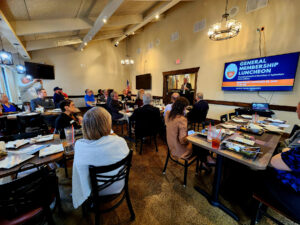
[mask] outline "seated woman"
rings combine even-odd
[[[89,108],[93,107],[96,102],[95,99],[94,95],[92,90],[88,89],[85,90],[85,94],[86,94],[84,98],[85,100],[86,107],[90,107]]]
[[[100,88],[98,91],[97,102],[105,102],[105,96],[102,90]]]
[[[75,150],[73,167],[72,188],[72,192],[73,206],[76,208],[80,206],[91,194],[91,188],[89,172],[89,165],[100,166],[113,164],[125,158],[129,153],[129,149],[125,140],[117,135],[111,135],[112,123],[110,114],[102,107],[95,107],[86,112],[83,119],[83,139],[78,140],[75,145]],[[120,193],[120,192],[124,186],[124,180],[120,180],[108,187],[99,194],[102,195],[107,195]],[[110,175],[114,175],[119,171],[115,171]]]
[[[188,131],[188,122],[186,117],[184,116],[186,108],[189,104],[188,100],[184,97],[178,97],[176,101],[173,103],[171,111],[167,111],[166,114],[165,119],[167,136],[167,140],[170,151],[172,155],[178,158],[187,159],[194,155],[198,155],[199,159],[203,162],[203,166],[207,171],[207,167],[206,163],[208,162],[210,165],[215,164],[215,161],[209,156],[209,152],[197,149],[197,147],[193,147],[191,143],[187,141]],[[193,154],[193,149],[196,150]]]
[[[123,108],[122,104],[118,101],[118,93],[114,91],[114,92],[111,93],[111,99],[110,103],[108,107],[109,111],[110,112],[112,116],[112,120],[120,120],[124,119],[124,116],[120,113],[118,112],[123,109]]]
[[[9,100],[6,94],[3,94],[1,100],[0,110],[1,108],[2,110],[2,112],[6,112],[6,113],[10,112],[14,112],[21,111],[17,106],[11,103],[9,103]]]
[[[76,129],[80,129],[81,127],[82,117],[76,115],[77,108],[76,108],[74,103],[72,100],[66,99],[68,100],[64,100],[60,103],[60,107],[62,111],[62,113],[56,118],[55,125],[55,133],[59,133],[60,134],[60,138],[63,139],[65,138],[64,128],[73,126],[75,130]]]
[[[143,106],[143,101],[144,89],[140,89],[137,94],[137,99],[136,97],[135,105],[139,105],[137,106],[139,107]]]

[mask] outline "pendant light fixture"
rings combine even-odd
[[[226,0],[225,12],[222,16],[222,18],[221,22],[213,24],[209,30],[208,33],[208,35],[210,39],[215,41],[226,40],[234,37],[237,36],[241,29],[241,23],[236,20],[232,19],[228,20],[229,15],[227,11],[228,4],[228,0]]]
[[[4,50],[4,46],[2,41],[2,37],[0,36],[1,45],[2,49],[0,52],[0,64],[3,65],[13,65],[13,58],[11,53]]]
[[[128,43],[128,39],[126,39],[126,58],[121,60],[121,64],[124,65],[133,65],[134,64],[134,60],[129,57],[128,54],[128,45],[127,47]]]
[[[17,73],[21,74],[25,74],[26,73],[26,69],[24,65],[22,64],[21,63],[20,59],[19,55],[20,57],[18,50],[17,48],[17,56],[19,65],[18,63],[16,66]]]

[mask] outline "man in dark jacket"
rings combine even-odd
[[[112,116],[112,120],[118,120],[123,118],[124,116],[120,113],[118,112],[123,108],[121,103],[118,100],[118,93],[114,91],[110,94],[111,99],[109,104],[108,106],[108,110]]]
[[[55,106],[52,100],[45,97],[47,97],[47,93],[45,89],[40,89],[37,91],[38,97],[39,98],[33,99],[32,99],[30,103],[31,109],[33,111],[34,111],[39,107],[43,107],[45,109],[54,109],[55,107]]]
[[[203,99],[203,93],[200,92],[196,94],[196,101],[197,101],[194,105],[192,110],[189,112],[187,116],[189,121],[197,122],[201,122],[205,121],[209,108],[209,107],[208,103],[204,100]]]
[[[55,105],[55,108],[59,108],[59,103],[65,99],[65,96],[61,93],[62,91],[62,89],[58,87],[55,87],[54,90],[53,100]]]
[[[143,97],[143,101],[144,105],[142,107],[138,108],[134,111],[132,117],[131,115],[130,120],[135,121],[135,133],[136,137],[140,137],[156,135],[161,127],[162,126],[162,122],[159,109],[151,105],[152,97],[150,93],[146,93]]]

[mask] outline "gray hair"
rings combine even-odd
[[[111,91],[110,97],[113,98],[114,96],[114,95],[118,92],[114,91],[112,93]]]
[[[195,96],[201,100],[203,100],[203,94],[204,93],[200,92],[196,94],[197,95]]]
[[[152,99],[152,95],[149,93],[147,93],[143,95],[143,104],[145,105],[149,105],[151,103]]]

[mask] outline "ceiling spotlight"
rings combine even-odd
[[[136,33],[133,31],[132,34],[133,35]]]
[[[157,19],[159,19],[159,14],[156,14],[155,17]]]
[[[119,42],[117,42],[119,41],[115,42],[114,46],[117,47],[118,47]]]
[[[88,43],[84,42],[84,45],[87,46],[87,44]]]
[[[107,17],[103,18],[103,20],[102,20],[105,25],[107,22],[107,18],[105,18]]]
[[[80,51],[83,51],[83,48],[81,48]]]

